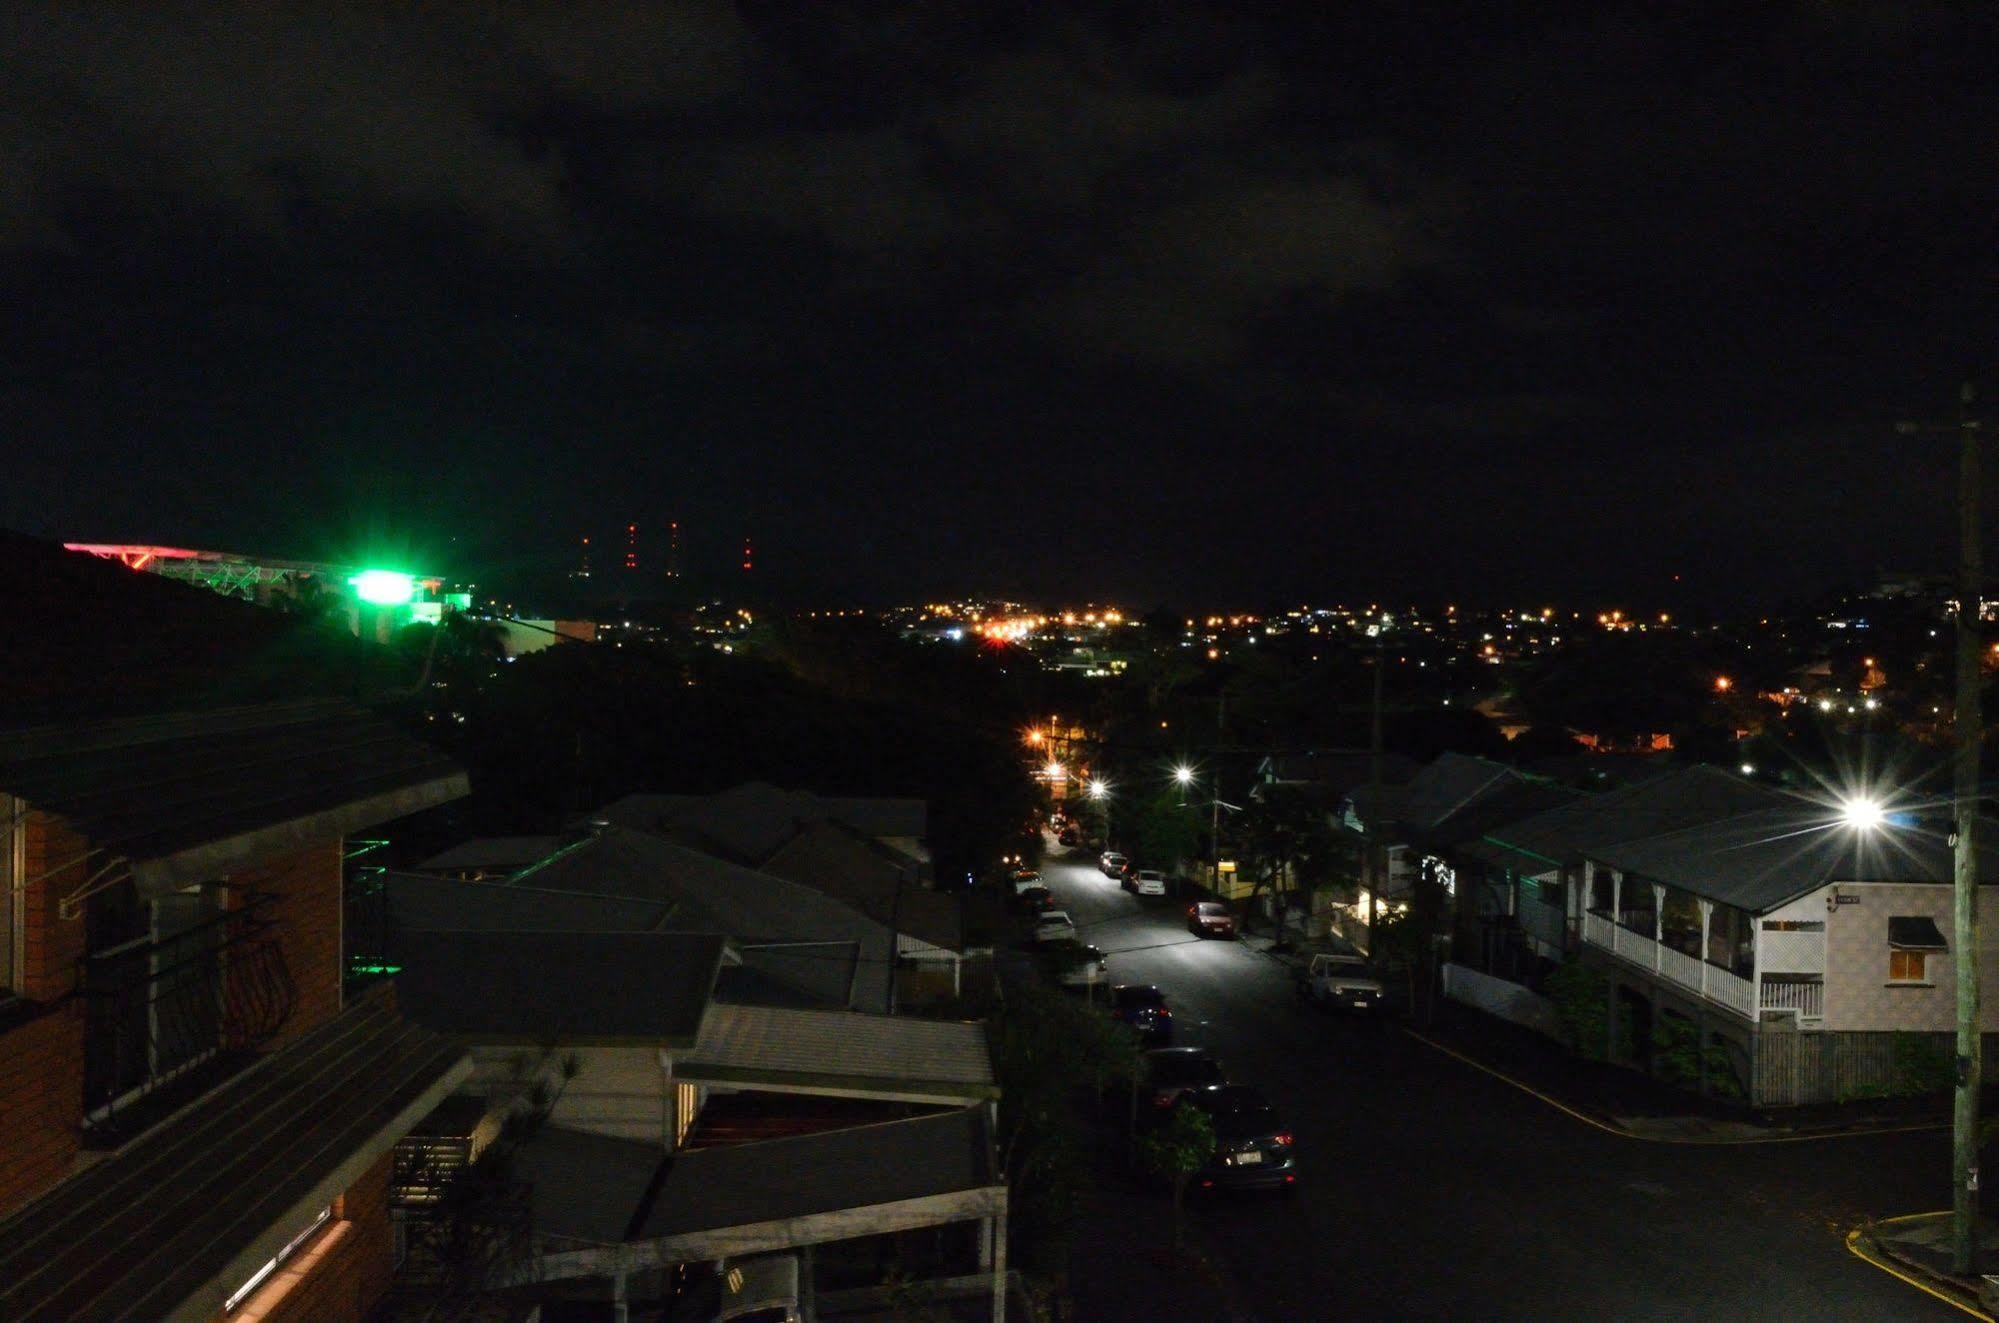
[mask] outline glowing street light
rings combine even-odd
[[[1102,800],[1109,791],[1108,783],[1093,777],[1087,784],[1086,791],[1091,799]]]
[[[1065,779],[1065,773],[1061,764],[1057,761],[1051,760],[1044,768],[1045,775],[1051,780],[1060,780]]]
[[[1192,767],[1183,764],[1175,767],[1173,771],[1173,778],[1176,784],[1184,788],[1192,785],[1195,780],[1195,773]]]
[[[1869,831],[1879,828],[1885,820],[1885,810],[1879,801],[1866,796],[1855,796],[1845,799],[1841,805],[1842,815],[1847,824],[1861,831]]]

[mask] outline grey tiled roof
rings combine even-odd
[[[216,1317],[227,1294],[299,1227],[300,1208],[321,1208],[402,1137],[412,1117],[428,1110],[470,1070],[462,1047],[398,1017],[393,999],[379,992],[289,1044],[105,1160],[77,1174],[0,1223],[0,1317],[13,1323],[134,1322],[171,1316]]]
[[[987,1187],[1001,1183],[993,1163],[984,1103],[946,1113],[789,1138],[694,1150],[676,1155],[638,1238],[648,1239],[701,1230],[753,1224]]]
[[[432,1028],[490,1042],[599,1042],[692,1043],[721,962],[724,939],[710,934],[450,931],[398,933],[393,954],[402,967],[397,993],[409,1017]]]
[[[464,796],[468,789],[465,773],[449,759],[350,703],[316,701],[20,730],[0,734],[0,789],[73,822],[93,845],[130,860],[140,884],[151,887],[202,882],[275,851],[328,839]]]

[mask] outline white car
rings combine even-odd
[[[1167,880],[1161,871],[1153,869],[1140,869],[1134,873],[1126,884],[1135,894],[1142,896],[1165,896],[1167,892]]]
[[[1322,1006],[1343,1011],[1380,1012],[1384,989],[1366,961],[1359,956],[1332,954],[1314,955],[1306,973],[1306,991],[1310,1000]]]
[[[1051,956],[1055,962],[1057,982],[1066,988],[1090,988],[1099,984],[1108,986],[1107,957],[1099,948],[1075,942],[1059,942],[1051,944]]]
[[[1017,896],[1029,888],[1044,885],[1038,871],[1026,869],[1021,869],[1012,874],[1011,881],[1013,893]]]
[[[1100,857],[1100,870],[1108,876],[1115,877],[1120,876],[1127,864],[1126,856],[1121,853],[1106,850]]]
[[[1049,910],[1038,915],[1035,922],[1034,940],[1038,945],[1068,940],[1073,942],[1077,937],[1076,926],[1068,913],[1062,910]]]

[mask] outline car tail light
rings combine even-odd
[[[1154,1098],[1155,1105],[1161,1107],[1169,1107],[1173,1100],[1170,1096],[1161,1095]]]
[[[1274,1142],[1281,1146],[1289,1146],[1293,1144],[1294,1138],[1290,1132],[1283,1132],[1274,1136]]]
[[[1156,1008],[1156,1013],[1159,1017],[1166,1018],[1172,1018],[1172,1011],[1167,1006],[1160,1006]]]
[[[1286,1174],[1284,1178],[1285,1183],[1290,1184],[1295,1182],[1296,1178],[1295,1174]]]
[[[1201,1188],[1212,1188],[1215,1183],[1211,1180],[1204,1179],[1200,1183]]]

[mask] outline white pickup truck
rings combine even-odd
[[[1383,1000],[1383,987],[1364,958],[1356,955],[1318,954],[1297,975],[1300,993],[1313,1003],[1329,1009],[1370,1013],[1380,1012]]]

